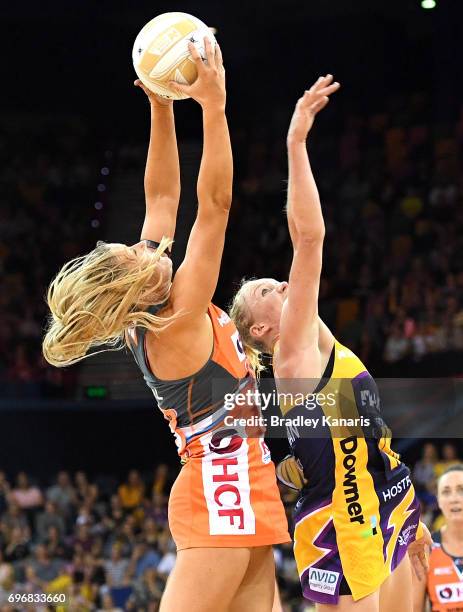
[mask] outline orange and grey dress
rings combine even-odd
[[[178,550],[195,547],[251,547],[281,543],[290,541],[285,513],[276,483],[275,468],[263,438],[230,425],[227,416],[244,416],[259,412],[258,405],[237,406],[233,401],[234,395],[256,390],[255,377],[247,361],[236,327],[226,313],[210,303],[208,311],[213,330],[213,350],[207,363],[194,375],[174,381],[162,381],[151,372],[146,351],[146,329],[134,328],[128,332],[128,344],[147,384],[151,388],[176,440],[179,454],[184,464],[170,494],[169,505],[169,525]]]
[[[463,612],[463,557],[456,557],[449,554],[442,546],[442,533],[439,531],[432,534],[433,544],[429,560],[429,567],[427,579],[427,591],[431,604],[432,612]]]

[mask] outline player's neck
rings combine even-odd
[[[280,338],[280,334],[279,332],[271,339],[270,346],[270,350],[272,355],[274,354],[275,350],[275,348]]]
[[[448,524],[443,528],[444,538],[447,543],[452,542],[453,543],[453,547],[457,546],[463,551],[463,527],[460,521],[455,524]]]

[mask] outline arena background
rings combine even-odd
[[[136,243],[143,218],[143,176],[149,126],[149,108],[142,92],[134,88],[131,48],[139,28],[156,14],[173,10],[189,11],[216,28],[227,70],[228,114],[235,159],[234,200],[216,303],[225,307],[242,276],[287,277],[291,252],[283,209],[286,191],[285,134],[296,98],[321,74],[332,72],[343,87],[318,120],[311,139],[310,152],[327,226],[320,309],[322,317],[341,340],[361,356],[374,376],[383,378],[445,378],[455,386],[451,440],[441,435],[434,443],[442,465],[462,456],[459,384],[463,371],[463,276],[462,147],[463,143],[462,6],[457,0],[439,0],[434,10],[423,10],[420,0],[338,2],[334,1],[258,0],[240,5],[234,2],[103,2],[10,3],[1,7],[2,87],[0,123],[0,271],[2,282],[0,301],[0,465],[13,489],[17,473],[23,470],[44,493],[61,470],[84,470],[91,482],[99,483],[103,507],[131,469],[139,470],[150,488],[156,465],[169,464],[169,482],[179,468],[173,441],[163,420],[128,355],[119,352],[103,355],[66,370],[54,370],[41,359],[40,344],[46,314],[44,289],[65,260],[91,249],[98,239]],[[195,185],[201,150],[201,118],[198,105],[188,101],[174,104],[182,170],[182,198],[173,262],[181,260],[196,207]],[[421,456],[426,440],[411,428],[398,445],[411,465]],[[418,483],[430,524],[438,517],[432,482]],[[294,610],[300,610],[296,584],[283,589]],[[269,440],[275,459],[287,452],[286,440]],[[7,486],[0,485],[0,512],[8,513]],[[9,547],[7,528],[1,532],[0,548]],[[32,528],[29,554],[38,540]],[[67,526],[67,538],[74,532],[72,521]]]

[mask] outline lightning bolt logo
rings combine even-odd
[[[333,523],[333,519],[331,511],[332,507],[331,502],[327,505],[317,508],[303,517],[300,521],[296,523],[294,535],[294,553],[298,568],[299,573],[302,581],[309,569],[323,560],[325,562],[335,554],[337,550],[335,533]],[[329,534],[335,537],[332,542],[327,540]]]
[[[414,503],[415,493],[413,487],[410,487],[403,499],[394,509],[390,514],[386,530],[387,535],[391,534],[384,551],[385,563],[388,573],[392,572],[392,564],[395,554],[401,529],[409,517],[414,512],[413,501]]]

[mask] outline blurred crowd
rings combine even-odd
[[[320,290],[320,315],[344,343],[359,354],[375,376],[418,376],[459,375],[462,370],[454,355],[463,349],[463,238],[462,175],[463,117],[445,125],[431,122],[426,97],[418,95],[400,101],[386,113],[367,116],[342,115],[331,125],[320,118],[309,139],[312,162],[321,197],[326,229],[323,275]],[[0,272],[4,281],[0,299],[0,379],[5,396],[36,396],[71,395],[77,368],[62,370],[47,367],[40,355],[40,341],[46,314],[44,295],[46,287],[63,262],[92,248],[99,237],[98,226],[91,226],[96,198],[106,197],[96,191],[100,169],[86,131],[79,123],[61,124],[55,120],[43,128],[29,129],[26,144],[19,135],[0,130],[0,180],[2,195],[0,210]],[[216,302],[226,305],[242,276],[288,277],[291,251],[284,213],[287,177],[285,139],[288,113],[276,109],[267,121],[241,128],[230,119],[235,161],[234,199]],[[146,149],[141,150],[139,164],[143,168]]]
[[[41,341],[46,315],[45,292],[50,281],[64,262],[94,247],[95,238],[91,225],[98,170],[95,147],[90,145],[87,130],[79,120],[52,118],[45,122],[31,118],[30,122],[18,125],[11,121],[7,129],[0,126],[0,274],[2,278],[2,290],[0,294],[0,381],[3,396],[52,396],[73,385],[74,372],[48,367],[41,355]]]
[[[110,477],[91,483],[84,472],[77,472],[72,480],[67,471],[61,471],[50,487],[40,487],[30,481],[28,475],[21,471],[11,485],[4,473],[0,471],[0,599],[2,612],[23,608],[8,605],[7,598],[9,593],[21,594],[66,593],[66,610],[84,612],[92,610],[131,610],[151,612],[156,611],[168,576],[175,562],[175,548],[167,526],[167,496],[172,482],[167,465],[159,465],[151,476],[143,479],[135,469],[130,472],[125,482],[119,483]],[[37,604],[34,608],[38,611],[48,609]]]
[[[462,372],[461,364],[455,363],[455,352],[463,350],[463,188],[461,168],[463,145],[463,111],[459,121],[443,125],[434,125],[428,120],[429,110],[425,96],[416,95],[406,100],[402,99],[387,113],[368,116],[347,116],[333,127],[321,116],[309,137],[309,154],[320,193],[326,228],[323,270],[320,292],[320,315],[343,342],[358,354],[376,376],[405,375],[424,376],[454,375]],[[286,194],[285,118],[281,120],[275,115],[271,131],[259,125],[234,134],[234,154],[236,166],[235,194],[221,288],[237,284],[241,275],[286,278],[290,263],[291,251],[283,210]],[[282,136],[275,140],[277,130]]]
[[[168,496],[175,474],[162,463],[150,474],[142,474],[132,469],[123,483],[114,477],[102,476],[91,481],[82,470],[72,476],[66,471],[58,472],[55,482],[41,487],[22,471],[10,482],[5,473],[0,471],[0,612],[10,612],[25,609],[8,603],[8,595],[14,593],[18,595],[66,594],[66,609],[70,612],[92,612],[98,610],[156,612],[169,574],[174,567],[176,556],[175,547],[167,524],[167,506]],[[443,525],[436,498],[436,481],[446,468],[462,461],[452,443],[443,444],[440,453],[433,443],[423,445],[422,457],[413,467],[413,480],[423,508],[423,518],[432,531]],[[305,612],[312,609],[302,598],[292,547],[291,543],[275,547],[274,552],[279,586],[285,612]],[[279,486],[290,526],[292,511],[297,494],[284,486]],[[40,612],[49,609],[36,604],[34,609]]]

